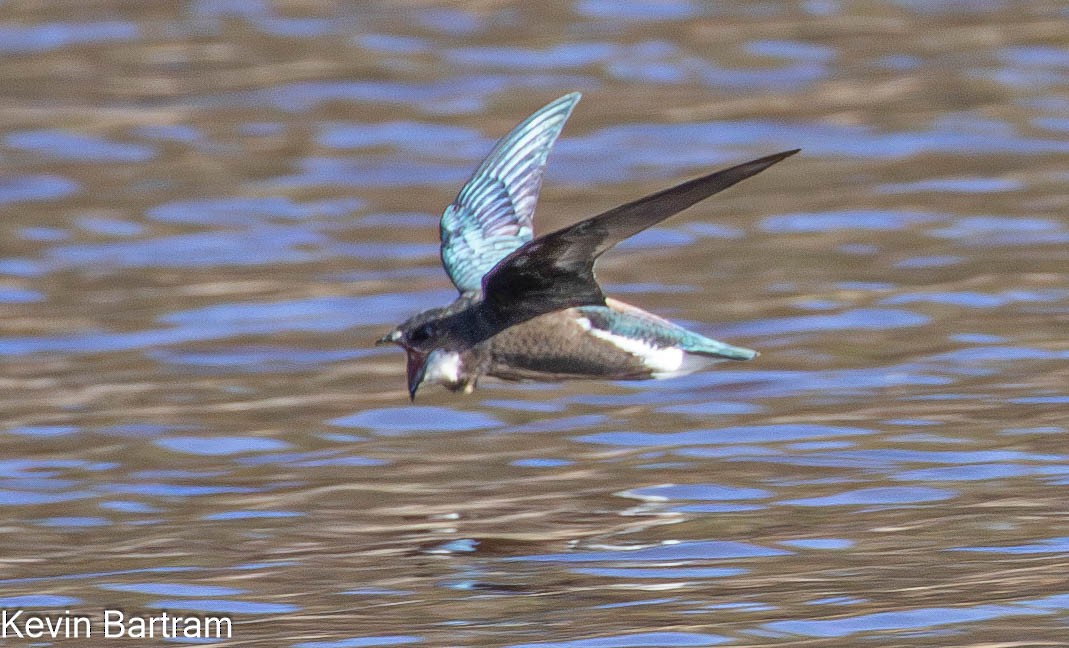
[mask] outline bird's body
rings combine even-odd
[[[758,353],[704,337],[639,308],[604,296],[592,273],[595,258],[620,241],[717,192],[759,172],[797,151],[788,151],[705,176],[627,204],[555,232],[534,238],[532,219],[546,157],[580,95],[573,93],[546,105],[501,139],[441,217],[442,263],[461,294],[451,305],[418,313],[378,341],[397,343],[408,355],[408,387],[412,398],[423,382],[439,383],[453,390],[472,391],[482,374],[509,380],[620,379],[666,378],[690,373],[716,361],[752,359]]]
[[[726,359],[751,359],[757,354],[753,351],[724,344],[690,331],[632,305],[607,297],[605,306],[582,306],[551,312],[505,329],[487,340],[463,351],[440,352],[429,364],[423,380],[440,383],[452,389],[469,391],[475,387],[474,378],[484,374],[507,380],[561,380],[591,378],[622,380],[658,379],[684,375]]]

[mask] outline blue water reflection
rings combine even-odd
[[[1050,244],[1060,244],[1069,242],[1069,227],[1055,220],[1032,217],[989,216],[985,215],[960,218],[948,226],[932,230],[931,235],[940,238],[952,240],[955,245],[968,246],[1004,246]]]
[[[243,601],[227,599],[195,598],[188,599],[172,599],[151,601],[145,605],[149,608],[198,612],[208,614],[239,614],[262,615],[274,615],[294,613],[300,610],[299,606],[290,604]]]
[[[831,231],[847,229],[878,230],[900,230],[917,224],[947,219],[944,215],[907,211],[863,210],[846,210],[848,211],[781,214],[764,218],[761,222],[762,229],[776,233],[794,233]]]
[[[953,549],[955,551],[988,553],[1025,554],[1060,553],[1069,553],[1069,537],[1057,537],[1044,539],[1038,543],[1009,546],[986,546],[961,547]]]
[[[81,162],[118,162],[135,163],[146,162],[154,158],[158,152],[154,147],[142,144],[116,142],[97,137],[56,130],[42,130],[40,131],[21,131],[7,134],[3,140],[3,146],[13,149],[34,152],[58,160]]]
[[[363,207],[367,203],[356,197],[300,203],[281,197],[226,197],[165,203],[152,208],[145,215],[158,222],[193,224],[217,227],[244,227],[268,224],[275,221],[288,222],[308,221],[311,227],[332,220],[340,223],[346,222],[353,212]]]
[[[41,526],[61,528],[72,531],[82,529],[100,527],[109,525],[111,522],[105,518],[86,516],[63,516],[59,517],[53,517],[38,521]]]
[[[851,490],[820,497],[803,498],[781,501],[785,505],[812,507],[837,506],[878,505],[905,505],[944,501],[956,497],[957,491],[925,487],[875,487]]]
[[[373,353],[367,350],[350,350],[324,351],[277,347],[251,347],[243,346],[232,347],[226,351],[203,352],[162,349],[147,351],[148,356],[161,362],[220,372],[278,373],[319,367],[329,363],[365,357]]]
[[[476,412],[464,412],[442,407],[422,406],[409,406],[405,407],[369,409],[352,415],[333,419],[330,423],[336,426],[366,428],[381,434],[393,435],[426,432],[451,432],[482,429],[501,426],[501,422],[491,416]]]
[[[424,308],[445,302],[448,293],[433,291],[429,293],[392,294],[357,297],[323,297],[280,302],[220,304],[203,308],[176,312],[163,316],[159,321],[172,327],[128,332],[90,332],[59,337],[28,337],[0,338],[0,355],[18,355],[44,352],[95,353],[152,347],[170,344],[228,338],[245,335],[267,335],[290,331],[342,331],[356,326],[377,325],[391,325],[409,316],[424,303]]]
[[[386,635],[382,636],[362,637],[338,640],[322,641],[299,642],[291,645],[291,648],[368,648],[418,643],[423,641],[422,637],[411,635]]]
[[[782,541],[780,544],[790,547],[805,549],[828,550],[844,550],[853,547],[855,543],[851,540],[839,538],[805,538],[807,539],[789,540]]]
[[[763,499],[769,498],[771,494],[767,491],[754,488],[731,487],[717,484],[671,484],[634,489],[626,492],[624,496],[654,501],[671,500],[740,500]]]
[[[579,0],[576,5],[576,12],[586,17],[600,20],[633,22],[664,21],[675,21],[698,16],[708,9],[690,0],[640,0],[622,5],[611,0]]]
[[[263,452],[280,450],[292,447],[287,443],[277,439],[255,437],[196,436],[173,436],[156,440],[155,444],[160,447],[178,453],[205,456],[230,455],[242,453]]]
[[[1014,605],[982,605],[966,608],[927,608],[901,611],[883,612],[838,619],[820,620],[796,620],[772,622],[764,625],[764,629],[784,634],[811,637],[831,638],[851,636],[856,634],[883,631],[919,630],[954,624],[971,623],[1006,616],[1019,616],[1043,614],[1040,610]]]
[[[31,25],[17,25],[9,23],[0,28],[0,54],[25,54],[63,48],[75,45],[103,42],[117,42],[137,40],[141,34],[141,29],[136,23],[124,21],[88,21],[86,22],[56,22]]]
[[[577,437],[576,440],[587,443],[604,444],[623,446],[679,446],[717,444],[760,443],[794,441],[804,439],[862,435],[871,434],[871,430],[859,428],[805,424],[776,424],[772,425],[738,426],[671,433],[617,432],[598,433]]]
[[[240,594],[246,591],[240,588],[206,585],[201,585],[174,583],[148,582],[150,583],[104,583],[97,586],[101,589],[113,591],[130,592],[164,596],[201,597],[232,596]]]
[[[9,434],[37,437],[56,437],[69,435],[78,432],[80,429],[74,426],[60,425],[39,425],[35,426],[19,426],[5,430]]]
[[[1023,182],[1009,178],[961,177],[959,178],[941,178],[902,183],[885,184],[878,189],[883,192],[894,194],[901,193],[910,194],[927,191],[936,192],[961,193],[976,193],[983,194],[1016,191],[1024,188]]]
[[[520,459],[510,462],[510,465],[523,468],[555,468],[574,464],[572,460],[545,458],[531,458],[529,459]]]
[[[4,597],[0,598],[0,606],[6,609],[60,609],[72,607],[81,603],[81,599],[74,597],[55,595],[46,595],[21,595]]]
[[[908,310],[884,308],[859,308],[831,314],[806,315],[760,320],[720,327],[721,335],[741,337],[751,335],[775,335],[836,330],[863,330],[921,326],[929,321],[928,316]]]
[[[537,554],[507,559],[516,561],[539,562],[579,563],[611,561],[616,562],[639,562],[681,560],[715,560],[752,558],[789,555],[789,551],[740,542],[726,541],[682,541],[646,547],[635,548],[625,547],[611,551],[578,551],[570,553],[546,554]]]
[[[685,632],[649,632],[647,633],[634,633],[612,636],[607,636],[569,641],[561,641],[515,644],[511,644],[506,648],[676,648],[719,645],[731,640],[720,635]]]
[[[653,568],[631,567],[611,567],[599,568],[577,568],[570,571],[575,573],[612,578],[660,579],[668,581],[677,580],[691,580],[721,578],[746,574],[748,570],[741,568],[713,567],[673,567]]]
[[[30,201],[38,201],[55,200],[73,195],[81,190],[81,185],[76,181],[60,176],[49,174],[40,175],[0,175],[0,205]]]

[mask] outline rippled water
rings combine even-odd
[[[1069,619],[1069,370],[1069,53],[1069,15],[1062,3],[809,1],[714,4],[684,1],[505,3],[323,3],[205,0],[181,3],[0,4],[0,223],[0,348],[3,430],[0,434],[0,608],[41,612],[230,615],[235,645],[337,648],[412,644],[589,648],[737,645],[981,646],[1064,643]],[[544,102],[575,89],[585,94],[552,156],[537,222],[544,232],[713,167],[799,146],[804,153],[630,241],[599,264],[606,290],[710,335],[762,351],[761,358],[668,382],[513,384],[485,380],[472,397],[430,389],[408,404],[400,352],[370,345],[395,322],[454,295],[437,261],[436,216],[498,136]]]

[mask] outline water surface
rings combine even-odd
[[[771,2],[722,6],[691,1],[411,4],[233,2],[63,4],[7,3],[0,7],[0,212],[0,282],[2,607],[99,615],[104,608],[232,616],[235,645],[331,648],[404,645],[598,648],[708,646],[928,646],[1062,643],[1069,619],[1068,428],[1069,235],[1066,13],[1058,2]],[[762,351],[761,358],[666,382],[511,384],[486,379],[471,397],[430,389],[408,404],[400,351],[371,346],[395,322],[454,295],[437,261],[436,217],[498,136],[547,100],[578,89],[585,94],[552,155],[536,224],[545,232],[714,167],[800,146],[804,153],[630,241],[598,265],[606,290],[704,333]]]

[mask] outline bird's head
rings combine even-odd
[[[379,339],[376,344],[394,343],[403,348],[407,355],[407,384],[410,396],[413,401],[421,384],[425,382],[440,383],[455,391],[466,386],[460,352],[446,349],[445,345],[450,338],[444,317],[446,309],[431,309],[410,318]]]

